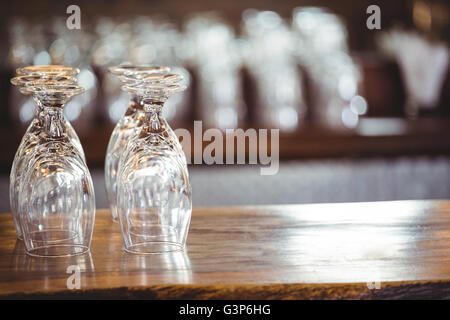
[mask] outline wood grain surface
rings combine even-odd
[[[331,299],[450,298],[450,201],[396,201],[386,202],[243,207],[195,208],[193,214],[186,253],[176,253],[142,256],[123,252],[119,225],[111,221],[109,210],[98,210],[90,254],[68,258],[38,258],[26,256],[23,242],[16,240],[11,214],[0,214],[0,298],[137,298],[160,299]],[[66,268],[71,265],[78,265],[81,270],[81,289],[68,290]]]

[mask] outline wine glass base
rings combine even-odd
[[[153,241],[147,242],[137,244],[124,248],[125,251],[129,253],[145,255],[150,254],[158,254],[172,252],[180,252],[184,251],[184,246],[178,243],[172,242],[160,242]]]
[[[52,245],[44,247],[38,247],[28,251],[27,252],[28,255],[36,257],[68,257],[72,256],[81,255],[89,252],[89,247],[82,245],[78,245],[74,244],[72,245]]]

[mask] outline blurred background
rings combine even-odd
[[[172,66],[188,80],[189,90],[170,98],[163,112],[173,128],[193,129],[193,120],[203,120],[203,128],[280,128],[280,170],[276,176],[260,176],[258,165],[190,165],[194,206],[242,205],[450,198],[450,77],[449,73],[450,3],[444,0],[354,1],[231,0],[225,1],[186,0],[182,1],[104,0],[76,1],[81,10],[81,30],[68,30],[66,9],[73,1],[26,1],[0,2],[0,146],[0,212],[9,211],[9,173],[16,149],[34,113],[34,102],[8,83],[16,68],[27,65],[63,64],[80,68],[79,83],[87,89],[86,93],[73,99],[65,109],[66,116],[80,137],[94,181],[98,208],[106,208],[103,173],[104,157],[110,134],[127,107],[128,94],[120,92],[120,83],[106,71],[109,66],[127,62],[138,64],[160,64]],[[380,7],[381,29],[370,30],[365,23],[370,16],[366,11],[372,3]]]

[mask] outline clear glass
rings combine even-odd
[[[349,53],[347,30],[345,24],[340,17],[324,8],[312,7],[298,7],[293,10],[292,27],[293,39],[287,43],[292,46],[297,61],[308,74],[309,82],[309,100],[311,104],[308,110],[309,116],[317,125],[338,130],[344,130],[353,129],[358,125],[359,117],[365,113],[367,104],[361,94],[362,88],[360,68]]]
[[[143,114],[141,106],[135,99],[131,99],[129,106],[125,114],[117,124],[112,133],[108,145],[105,160],[105,185],[108,203],[111,211],[113,221],[117,222],[118,220],[116,199],[117,183],[117,173],[120,155],[123,153],[128,140],[136,136],[136,131],[141,127],[142,123],[141,119]]]
[[[95,110],[94,106],[96,101],[96,79],[94,73],[88,67],[84,67],[80,70],[75,68],[55,65],[48,66],[32,66],[20,68],[16,71],[21,75],[25,76],[60,75],[77,75],[78,79],[78,84],[86,88],[86,93],[76,97],[70,101],[64,109],[65,118],[70,121],[72,125],[77,128],[77,133],[82,135],[87,133],[94,115]],[[27,96],[21,95],[19,91],[15,88],[11,88],[9,104],[11,119],[16,127],[26,130],[34,116],[34,104],[33,99]]]
[[[108,202],[111,212],[113,221],[118,222],[117,205],[117,174],[120,156],[124,151],[129,140],[137,136],[137,132],[142,128],[144,113],[143,108],[137,96],[132,94],[128,107],[124,115],[116,125],[111,135],[108,145],[105,160],[105,185]],[[111,73],[118,76],[122,83],[137,83],[145,77],[153,73],[164,74],[168,74],[169,68],[165,67],[137,66],[126,65],[124,66],[116,66],[109,69]]]
[[[254,116],[254,121],[257,126],[263,128],[278,128],[282,131],[287,132],[294,131],[304,124],[307,108],[303,93],[304,83],[294,56],[293,46],[295,38],[292,31],[278,13],[270,11],[247,10],[243,16],[243,32],[248,40],[247,50],[243,50],[251,85],[254,89],[251,93],[258,111]]]
[[[377,43],[381,50],[388,56],[395,59],[399,66],[406,95],[406,101],[404,107],[405,115],[410,119],[416,119],[419,115],[421,109],[432,109],[436,107],[439,101],[444,82],[447,77],[447,72],[450,61],[450,51],[446,44],[433,41],[416,32],[406,31],[399,29],[393,29],[379,35],[377,39]]]
[[[61,76],[65,75],[68,76],[72,76],[78,74],[80,70],[77,68],[59,65],[44,65],[42,66],[28,66],[16,69],[16,73],[19,75],[25,75],[34,76],[38,75],[47,76]]]
[[[197,71],[197,92],[199,96],[198,111],[205,127],[219,128],[223,130],[227,129],[236,128],[244,124],[247,110],[242,89],[243,84],[241,74],[243,63],[241,51],[242,41],[237,41],[232,26],[226,23],[214,13],[201,13],[189,19],[185,26],[186,33],[185,35],[186,57],[190,64],[194,65]]]
[[[19,220],[27,253],[32,256],[55,257],[82,254],[89,251],[95,219],[95,196],[91,177],[82,154],[68,135],[63,113],[63,109],[68,100],[72,97],[83,92],[83,88],[74,84],[47,85],[25,86],[20,89],[22,93],[33,94],[41,109],[40,115],[42,123],[42,130],[36,134],[35,145],[28,158],[26,171],[22,173],[19,190],[18,211]]]
[[[125,85],[124,89],[138,96],[143,106],[144,118],[144,123],[136,138],[129,141],[125,151],[120,157],[119,164],[117,186],[118,213],[125,249],[128,253],[147,254],[178,251],[183,251],[185,248],[192,208],[191,190],[186,162],[181,146],[175,134],[161,114],[164,103],[169,96],[185,89],[179,83],[183,77],[175,74],[155,74],[136,84]]]
[[[10,175],[10,205],[16,231],[19,239],[23,238],[18,216],[18,196],[20,188],[20,183],[22,180],[22,176],[29,163],[29,158],[36,146],[39,134],[43,130],[43,126],[45,119],[45,111],[39,100],[35,99],[36,107],[35,117],[31,122],[26,131],[17,150],[14,158]],[[15,85],[26,87],[35,86],[40,86],[52,84],[70,84],[76,82],[76,79],[70,76],[38,75],[32,75],[28,76],[21,76],[13,78],[11,82]],[[81,154],[84,161],[84,153],[78,137],[70,123],[63,118],[62,126],[63,124],[68,137]]]

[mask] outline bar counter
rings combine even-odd
[[[194,208],[186,253],[134,255],[123,251],[119,224],[111,222],[109,210],[97,210],[94,234],[90,254],[66,258],[39,258],[27,256],[22,241],[17,240],[11,214],[0,214],[0,299],[17,298],[104,298],[189,299],[367,299],[450,298],[450,201],[407,201],[297,205]],[[73,287],[73,265],[80,271],[80,288]]]

